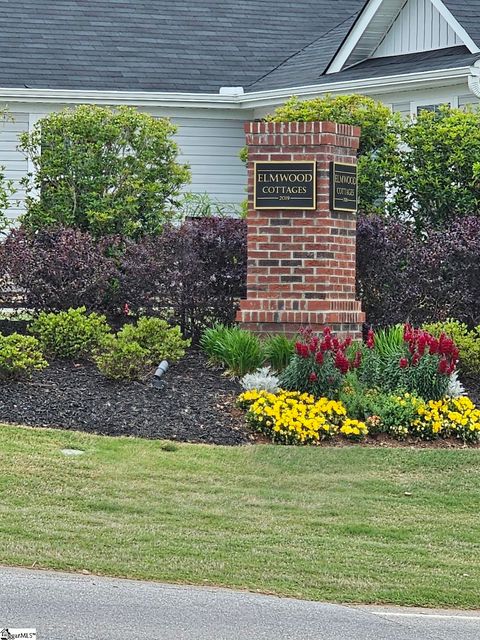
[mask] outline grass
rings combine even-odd
[[[104,437],[54,430],[42,430],[0,426],[0,563],[68,570],[86,570],[98,574],[174,582],[228,586],[318,600],[475,608],[480,607],[480,565],[478,561],[478,509],[480,502],[480,450],[434,450],[346,448],[304,448],[253,446],[234,448],[179,444],[177,450],[158,441]],[[59,451],[63,448],[83,449],[83,456],[66,457]]]

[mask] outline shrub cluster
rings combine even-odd
[[[246,266],[246,225],[243,220],[225,219],[204,219],[185,223],[179,227],[167,227],[160,236],[145,236],[137,241],[111,236],[97,241],[89,233],[70,228],[54,228],[31,234],[22,229],[12,231],[4,244],[0,246],[0,283],[5,287],[13,287],[22,292],[25,306],[34,311],[60,311],[84,305],[88,311],[103,313],[111,320],[119,320],[127,307],[133,315],[169,315],[185,334],[196,340],[204,327],[217,322],[231,323],[234,319],[239,299],[245,296]]]
[[[119,262],[119,289],[122,300],[128,304],[133,313],[146,313],[156,315],[159,309],[170,309],[173,319],[181,328],[184,333],[197,341],[205,327],[217,322],[229,324],[234,321],[239,299],[245,296],[247,258],[246,243],[246,224],[244,220],[207,218],[185,222],[181,227],[167,227],[159,237],[147,237],[136,243],[128,242]]]
[[[0,247],[0,282],[3,286],[15,289],[22,293],[24,306],[36,312],[47,311],[61,311],[84,306],[90,311],[107,312],[110,316],[116,309],[116,302],[112,297],[118,273],[114,260],[107,255],[106,241],[96,242],[90,234],[73,228],[57,228],[30,234],[23,229],[12,230]]]
[[[179,326],[172,327],[163,319],[152,317],[142,317],[135,325],[127,324],[114,336],[108,336],[104,341],[101,349],[94,359],[101,373],[107,377],[116,380],[124,379],[141,380],[145,378],[152,369],[165,359],[171,362],[176,362],[185,355],[185,350],[190,344],[190,340],[183,340]]]
[[[121,106],[114,109],[93,105],[80,105],[73,109],[68,108],[46,115],[35,124],[32,131],[20,135],[20,148],[33,164],[35,171],[22,181],[27,191],[27,211],[22,220],[31,230],[42,230],[48,226],[61,224],[89,231],[98,236],[115,233],[137,237],[146,233],[158,233],[171,215],[173,201],[190,175],[188,168],[177,162],[178,148],[172,137],[178,129],[168,120],[152,116],[130,107]]]
[[[104,316],[89,312],[83,307],[57,313],[42,313],[31,323],[29,330],[34,336],[25,336],[14,333],[8,336],[0,335],[0,379],[16,378],[47,366],[44,354],[51,358],[74,359],[78,358],[93,359],[102,374],[111,379],[143,380],[163,360],[176,362],[183,357],[191,341],[183,338],[179,327],[169,325],[165,320],[154,317],[142,317],[134,324],[127,324],[114,335]]]
[[[45,369],[48,365],[42,353],[41,347],[37,339],[31,336],[26,336],[16,333],[6,336],[0,333],[0,379],[14,379],[31,375],[34,371]]]
[[[409,223],[372,216],[359,218],[357,246],[357,293],[362,302],[369,323],[378,326],[386,326],[406,321],[419,325],[428,322],[444,321],[452,317],[471,326],[480,325],[480,217],[468,217],[459,219],[440,230],[429,230],[419,236]]]
[[[31,323],[29,330],[38,340],[43,350],[48,356],[56,358],[74,358],[87,357],[101,346],[111,331],[104,316],[94,313],[87,314],[85,306],[58,313],[47,313],[43,312]]]

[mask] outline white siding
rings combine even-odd
[[[176,138],[181,151],[180,160],[189,164],[191,168],[192,180],[186,189],[195,193],[202,193],[206,192],[214,198],[223,202],[234,203],[239,203],[246,198],[246,170],[238,155],[240,150],[245,144],[245,135],[243,129],[244,119],[235,120],[229,119],[173,116],[172,121],[180,128]]]
[[[398,103],[393,103],[392,106],[392,111],[395,113],[400,113],[404,118],[410,117],[411,113],[411,103],[408,101],[404,102]]]
[[[460,95],[458,98],[458,104],[459,108],[464,108],[468,106],[473,108],[477,108],[478,107],[480,103],[479,98],[478,98],[472,94],[468,94],[464,95]]]
[[[464,44],[439,12],[433,5],[430,0],[408,0],[380,44],[371,57],[383,57],[444,48]]]
[[[20,184],[20,179],[26,175],[28,168],[27,160],[17,149],[19,142],[18,136],[21,132],[28,131],[29,113],[15,112],[9,113],[13,120],[0,120],[0,165],[5,167],[5,178],[13,180],[13,187],[18,190],[10,199],[10,206],[6,214],[12,218],[18,216],[23,210],[23,203],[25,195],[24,191]]]
[[[184,189],[196,193],[208,193],[211,197],[224,203],[240,204],[246,198],[246,168],[237,155],[246,142],[243,127],[244,121],[252,119],[254,112],[189,108],[158,109],[144,110],[156,116],[170,117],[179,129],[175,138],[180,148],[179,160],[190,165],[192,176],[191,183]],[[10,112],[15,122],[0,122],[0,164],[6,167],[6,176],[14,180],[17,188],[21,178],[28,173],[28,162],[17,149],[19,133],[29,129],[29,117],[32,124],[38,119],[50,112],[60,110],[65,105],[30,105],[23,104],[18,107],[10,106]],[[11,206],[7,213],[12,218],[18,216],[23,210],[24,191],[19,191],[12,199]]]

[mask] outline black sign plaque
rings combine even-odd
[[[290,161],[278,162],[272,161],[270,162],[254,162],[254,203],[256,209],[284,209],[316,210],[316,161]]]
[[[356,165],[336,162],[331,162],[330,167],[330,207],[332,211],[342,211],[356,213],[358,206],[358,190],[357,169]]]

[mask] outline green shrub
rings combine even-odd
[[[110,333],[110,328],[106,321],[105,316],[94,313],[87,314],[85,306],[58,313],[48,313],[42,312],[30,326],[29,330],[39,341],[43,349],[48,356],[63,358],[71,358],[88,357],[104,340]]]
[[[418,230],[429,230],[443,227],[459,217],[478,215],[480,200],[480,166],[478,162],[480,155],[480,110],[459,109],[444,105],[435,111],[421,110],[416,118],[405,120],[399,131],[399,143],[395,149],[395,154],[391,157],[390,196],[386,207],[396,218],[413,220]]]
[[[173,204],[182,187],[190,178],[188,167],[177,162],[178,148],[172,137],[178,129],[166,118],[159,118],[126,106],[113,108],[94,105],[80,105],[73,109],[69,108],[43,116],[30,131],[20,135],[20,149],[30,160],[35,170],[21,182],[27,191],[26,204],[28,209],[22,220],[31,231],[59,225],[79,228],[96,236],[115,234],[137,237],[146,234],[157,234],[173,215]]]
[[[472,330],[468,329],[467,325],[452,319],[450,319],[445,322],[441,322],[423,325],[423,329],[427,331],[438,338],[443,333],[453,340],[459,350],[459,366],[461,373],[470,376],[480,376],[480,325]]]
[[[370,416],[375,414],[376,410],[376,402],[379,392],[374,389],[368,389],[361,384],[355,371],[351,371],[346,376],[343,384],[339,392],[339,399],[346,408],[348,417],[364,421]],[[374,433],[376,429],[372,429],[371,432]]]
[[[295,338],[289,338],[281,333],[267,338],[264,343],[264,351],[266,360],[275,371],[280,372],[284,370],[288,365],[294,353],[295,347]]]
[[[6,336],[0,334],[0,379],[12,379],[30,375],[33,371],[45,369],[49,365],[44,358],[39,341],[35,337],[21,335],[16,333]]]
[[[109,336],[104,340],[102,350],[95,358],[99,370],[106,376],[113,379],[130,379],[143,380],[151,370],[163,360],[175,362],[184,356],[186,348],[190,345],[190,340],[183,339],[179,326],[171,327],[166,321],[155,317],[142,317],[134,324],[125,325],[115,336]]]
[[[163,360],[167,360],[170,362],[176,362],[184,356],[186,348],[191,345],[191,341],[183,338],[179,327],[169,325],[167,321],[156,317],[141,317],[136,324],[127,324],[118,332],[117,337],[121,340],[129,342],[137,342],[142,347],[147,350],[154,364],[158,364]]]
[[[95,361],[100,372],[107,377],[114,380],[128,379],[129,380],[141,380],[146,378],[152,368],[152,360],[148,350],[142,347],[139,343],[132,341],[131,342],[117,336],[110,336],[105,340],[103,351],[95,357]]]
[[[220,325],[211,329],[207,329],[202,336],[201,345],[212,362],[224,365],[230,374],[241,377],[258,369],[265,362],[265,355],[262,343],[256,335],[239,327],[225,327]]]

